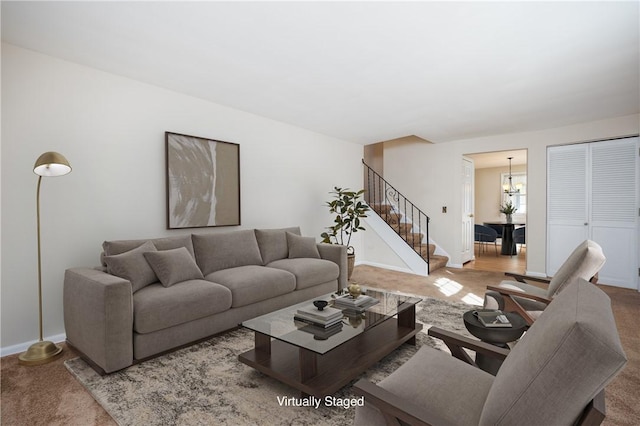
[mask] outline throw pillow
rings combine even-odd
[[[190,234],[167,237],[164,237],[146,240],[123,240],[103,241],[103,252],[105,256],[117,255],[131,250],[140,246],[147,241],[149,241],[153,243],[157,250],[167,250],[181,247],[185,247],[193,257],[194,255],[194,251]]]
[[[286,235],[288,247],[288,256],[290,259],[297,258],[320,258],[315,239],[312,237],[302,237],[286,231]]]
[[[300,227],[289,227],[291,228],[273,229],[255,229],[255,233],[261,254],[263,262],[265,265],[277,260],[288,258],[288,248],[286,236],[286,232],[290,232],[297,235],[300,235]]]
[[[164,287],[168,287],[176,283],[194,279],[203,279],[204,277],[193,258],[186,247],[179,248],[161,251],[152,251],[144,253],[144,256]]]
[[[147,252],[156,251],[156,247],[149,240],[139,247],[117,255],[105,256],[105,260],[107,267],[107,272],[113,275],[126,279],[131,282],[132,288],[132,293],[158,280],[157,276],[146,260],[144,254]]]

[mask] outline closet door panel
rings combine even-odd
[[[636,146],[637,138],[599,142],[590,144],[591,170],[590,234],[592,239],[602,246],[607,261],[599,274],[599,283],[637,289],[638,272],[637,257],[638,244],[637,237],[638,206],[636,197],[638,181],[637,166],[638,152]]]
[[[580,144],[548,148],[547,157],[547,275],[553,276],[572,251],[582,242],[588,238],[588,181],[587,177],[588,159],[588,151],[585,145]]]
[[[583,224],[577,225],[566,224],[558,223],[560,224],[549,225],[548,228],[547,275],[553,276],[576,247],[582,242],[588,238],[587,232],[588,228]]]
[[[602,284],[611,285],[620,287],[637,289],[636,281],[637,277],[634,272],[637,274],[636,263],[636,234],[632,232],[626,227],[603,227],[593,226],[591,239],[595,241],[601,246],[606,257],[606,261],[601,271],[600,269],[598,282]]]
[[[639,289],[638,268],[640,264],[640,228],[639,224],[640,170],[639,143],[637,137],[556,147],[550,147],[547,152],[547,274],[552,276],[574,248],[586,239],[591,239],[602,247],[607,260],[599,274],[599,283],[629,288]]]

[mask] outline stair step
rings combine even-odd
[[[422,257],[426,258],[428,252],[430,257],[435,256],[434,254],[437,247],[433,244],[417,244],[413,247],[417,252],[419,249]]]
[[[408,223],[390,223],[389,225],[397,232],[401,234],[408,232],[410,232],[412,227],[412,224]]]
[[[424,234],[420,233],[412,233],[410,232],[405,234],[401,234],[401,237],[411,245],[412,244],[416,246],[417,246],[421,245],[424,237]]]
[[[416,252],[419,252],[421,257],[425,258],[426,260],[427,254],[430,250],[431,251],[430,245],[426,244],[418,244],[413,247]],[[429,253],[430,256],[433,253]]]
[[[402,215],[398,213],[382,213],[384,214],[380,214],[381,218],[386,222],[391,225],[400,223],[400,221],[402,217]]]
[[[446,266],[447,263],[449,259],[447,256],[434,255],[430,257],[429,269],[430,273],[432,273],[436,270]]]
[[[389,204],[371,204],[370,207],[375,211],[380,214],[385,214],[389,213],[393,210],[393,206]]]

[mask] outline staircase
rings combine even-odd
[[[390,204],[369,204],[370,208],[374,211],[419,255],[429,264],[429,273],[445,266],[450,258],[444,256],[435,254],[436,245],[431,243],[425,243],[426,239],[425,233],[412,232],[413,224],[402,221],[402,213],[394,211],[394,207]]]
[[[437,246],[429,242],[429,217],[408,200],[376,172],[363,161],[365,167],[366,177],[365,181],[366,187],[365,199],[370,207],[389,227],[427,263],[427,273],[430,273],[448,264],[449,257],[435,254]]]

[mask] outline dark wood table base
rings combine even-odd
[[[255,348],[239,355],[238,359],[243,363],[300,391],[304,397],[310,395],[321,398],[334,393],[405,342],[415,345],[415,336],[423,328],[422,324],[415,322],[415,305],[399,314],[397,319],[391,318],[369,329],[323,355],[277,340],[273,340],[267,335],[255,331]]]

